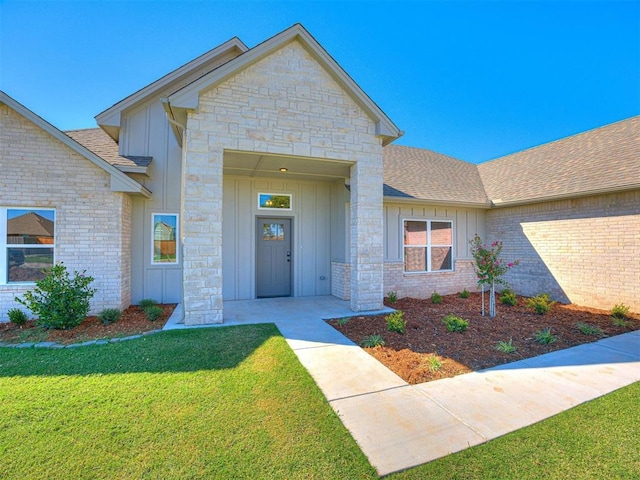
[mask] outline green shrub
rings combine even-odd
[[[550,328],[546,328],[536,332],[534,335],[534,340],[539,343],[545,345],[553,343],[557,340],[557,336],[553,335]]]
[[[384,346],[385,342],[384,341],[380,335],[374,334],[376,335],[371,335],[364,338],[361,343],[361,346],[365,348],[370,348],[378,346]]]
[[[556,302],[550,300],[548,294],[540,294],[527,300],[526,307],[533,309],[537,313],[541,315],[548,312]]]
[[[630,307],[629,307],[622,303],[618,304],[616,304],[611,310],[611,315],[613,318],[620,319],[625,319],[629,316],[630,312]]]
[[[631,322],[627,321],[627,320],[614,317],[612,318],[612,322],[614,326],[628,328],[630,325],[631,327]]]
[[[456,316],[451,313],[443,318],[443,322],[447,328],[451,332],[457,332],[462,333],[467,329],[469,325],[468,321],[462,318]]]
[[[599,327],[582,322],[578,322],[577,327],[580,331],[582,333],[586,335],[595,335],[602,336],[603,332]]]
[[[147,319],[152,322],[156,320],[164,313],[162,308],[156,305],[151,305],[144,309],[144,313],[145,313]]]
[[[496,345],[495,348],[499,351],[503,353],[512,353],[516,351],[516,347],[512,344],[512,339],[511,339],[507,342],[503,341],[499,341]]]
[[[36,287],[32,290],[26,292],[23,299],[16,297],[16,301],[27,307],[38,318],[37,323],[48,328],[61,329],[68,329],[79,325],[85,318],[90,309],[90,300],[97,290],[89,286],[95,280],[90,276],[85,276],[85,272],[80,273],[76,271],[72,278],[63,264],[59,264],[44,270],[46,277],[36,282]]]
[[[27,314],[21,310],[17,308],[13,308],[7,311],[8,317],[10,322],[16,325],[21,326],[27,322],[28,318]]]
[[[387,295],[387,299],[390,304],[394,304],[397,300],[397,292],[393,291],[389,291]]]
[[[433,293],[430,298],[432,303],[434,304],[438,304],[442,303],[443,298],[442,295],[438,294],[437,292],[433,292]]]
[[[149,298],[145,298],[147,299],[142,299],[139,303],[139,307],[144,310],[150,307],[158,305],[158,303],[156,300]]]
[[[98,316],[98,317],[104,325],[112,324],[122,317],[122,312],[121,310],[117,308],[109,308],[103,310]]]
[[[470,292],[466,289],[465,289],[459,294],[460,298],[461,298],[465,299],[470,297]]]
[[[345,326],[343,325],[347,324],[350,319],[349,317],[344,317],[337,320],[337,324],[340,326]]]
[[[429,371],[434,372],[436,372],[440,370],[442,366],[442,361],[434,354],[433,354],[429,356],[427,360],[428,366]]]
[[[501,292],[500,297],[500,302],[505,305],[513,306],[517,305],[517,298],[516,293],[510,290],[506,289]]]
[[[405,333],[406,321],[403,317],[404,313],[399,310],[390,314],[385,317],[386,322],[388,331],[396,332],[401,334]]]

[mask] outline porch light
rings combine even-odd
[[[281,172],[283,172],[283,173],[288,171],[288,168],[284,167],[282,167],[278,170]]]

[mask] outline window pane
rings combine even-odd
[[[405,221],[404,230],[404,245],[427,245],[427,223],[423,221]]]
[[[291,209],[291,196],[289,195],[259,194],[259,207],[269,209]]]
[[[431,222],[431,241],[432,245],[452,245],[452,224],[449,222]]]
[[[284,240],[284,224],[263,224],[263,239],[268,241],[273,240]]]
[[[432,247],[431,256],[431,261],[432,271],[443,270],[452,270],[452,251],[451,247]]]
[[[38,244],[53,245],[54,241],[55,216],[54,211],[46,210],[25,210],[11,209],[7,211],[7,243],[13,245],[23,245],[27,244],[34,245]]]
[[[177,263],[177,258],[176,254],[177,246],[177,215],[154,215],[154,244],[153,263]]]
[[[42,269],[53,267],[54,255],[53,248],[38,248],[12,247],[7,249],[8,266],[7,277],[9,282],[31,282],[39,280],[45,277]]]
[[[427,271],[427,262],[426,248],[410,247],[405,249],[405,271],[409,272],[420,271]]]

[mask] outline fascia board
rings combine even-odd
[[[188,109],[198,109],[200,92],[225,80],[239,71],[264,58],[276,50],[297,39],[301,40],[302,44],[307,50],[350,95],[369,116],[376,121],[376,129],[379,136],[399,137],[401,133],[398,128],[326,51],[299,23],[249,50],[233,60],[170,95],[168,99],[172,107],[178,107]]]
[[[452,201],[448,201],[436,199],[426,199],[410,198],[390,196],[384,196],[382,201],[386,204],[417,204],[441,206],[462,207],[481,209],[489,209],[493,206],[488,202],[474,202]]]
[[[155,93],[186,74],[190,71],[199,67],[218,56],[234,48],[236,48],[245,53],[249,49],[239,38],[235,37],[200,56],[157,80],[149,85],[141,89],[100,113],[95,118],[99,125],[120,126],[120,113]]]
[[[0,90],[0,101],[49,134],[103,170],[111,176],[111,188],[113,191],[139,194],[149,198],[152,193],[143,186],[77,142],[24,106]],[[116,185],[117,189],[113,190]]]
[[[492,208],[498,208],[519,206],[558,201],[608,194],[619,193],[636,190],[640,190],[640,183],[632,183],[634,184],[622,185],[623,186],[587,190],[569,193],[513,200],[502,201],[501,199],[495,199],[491,200],[492,204]]]

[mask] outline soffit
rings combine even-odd
[[[354,163],[343,161],[268,154],[259,154],[251,152],[225,151],[224,156],[223,171],[225,175],[234,175],[256,177],[268,177],[283,178],[293,180],[320,181],[334,181],[338,179],[346,179],[350,177],[350,167]],[[286,168],[287,172],[282,172],[280,168]]]

